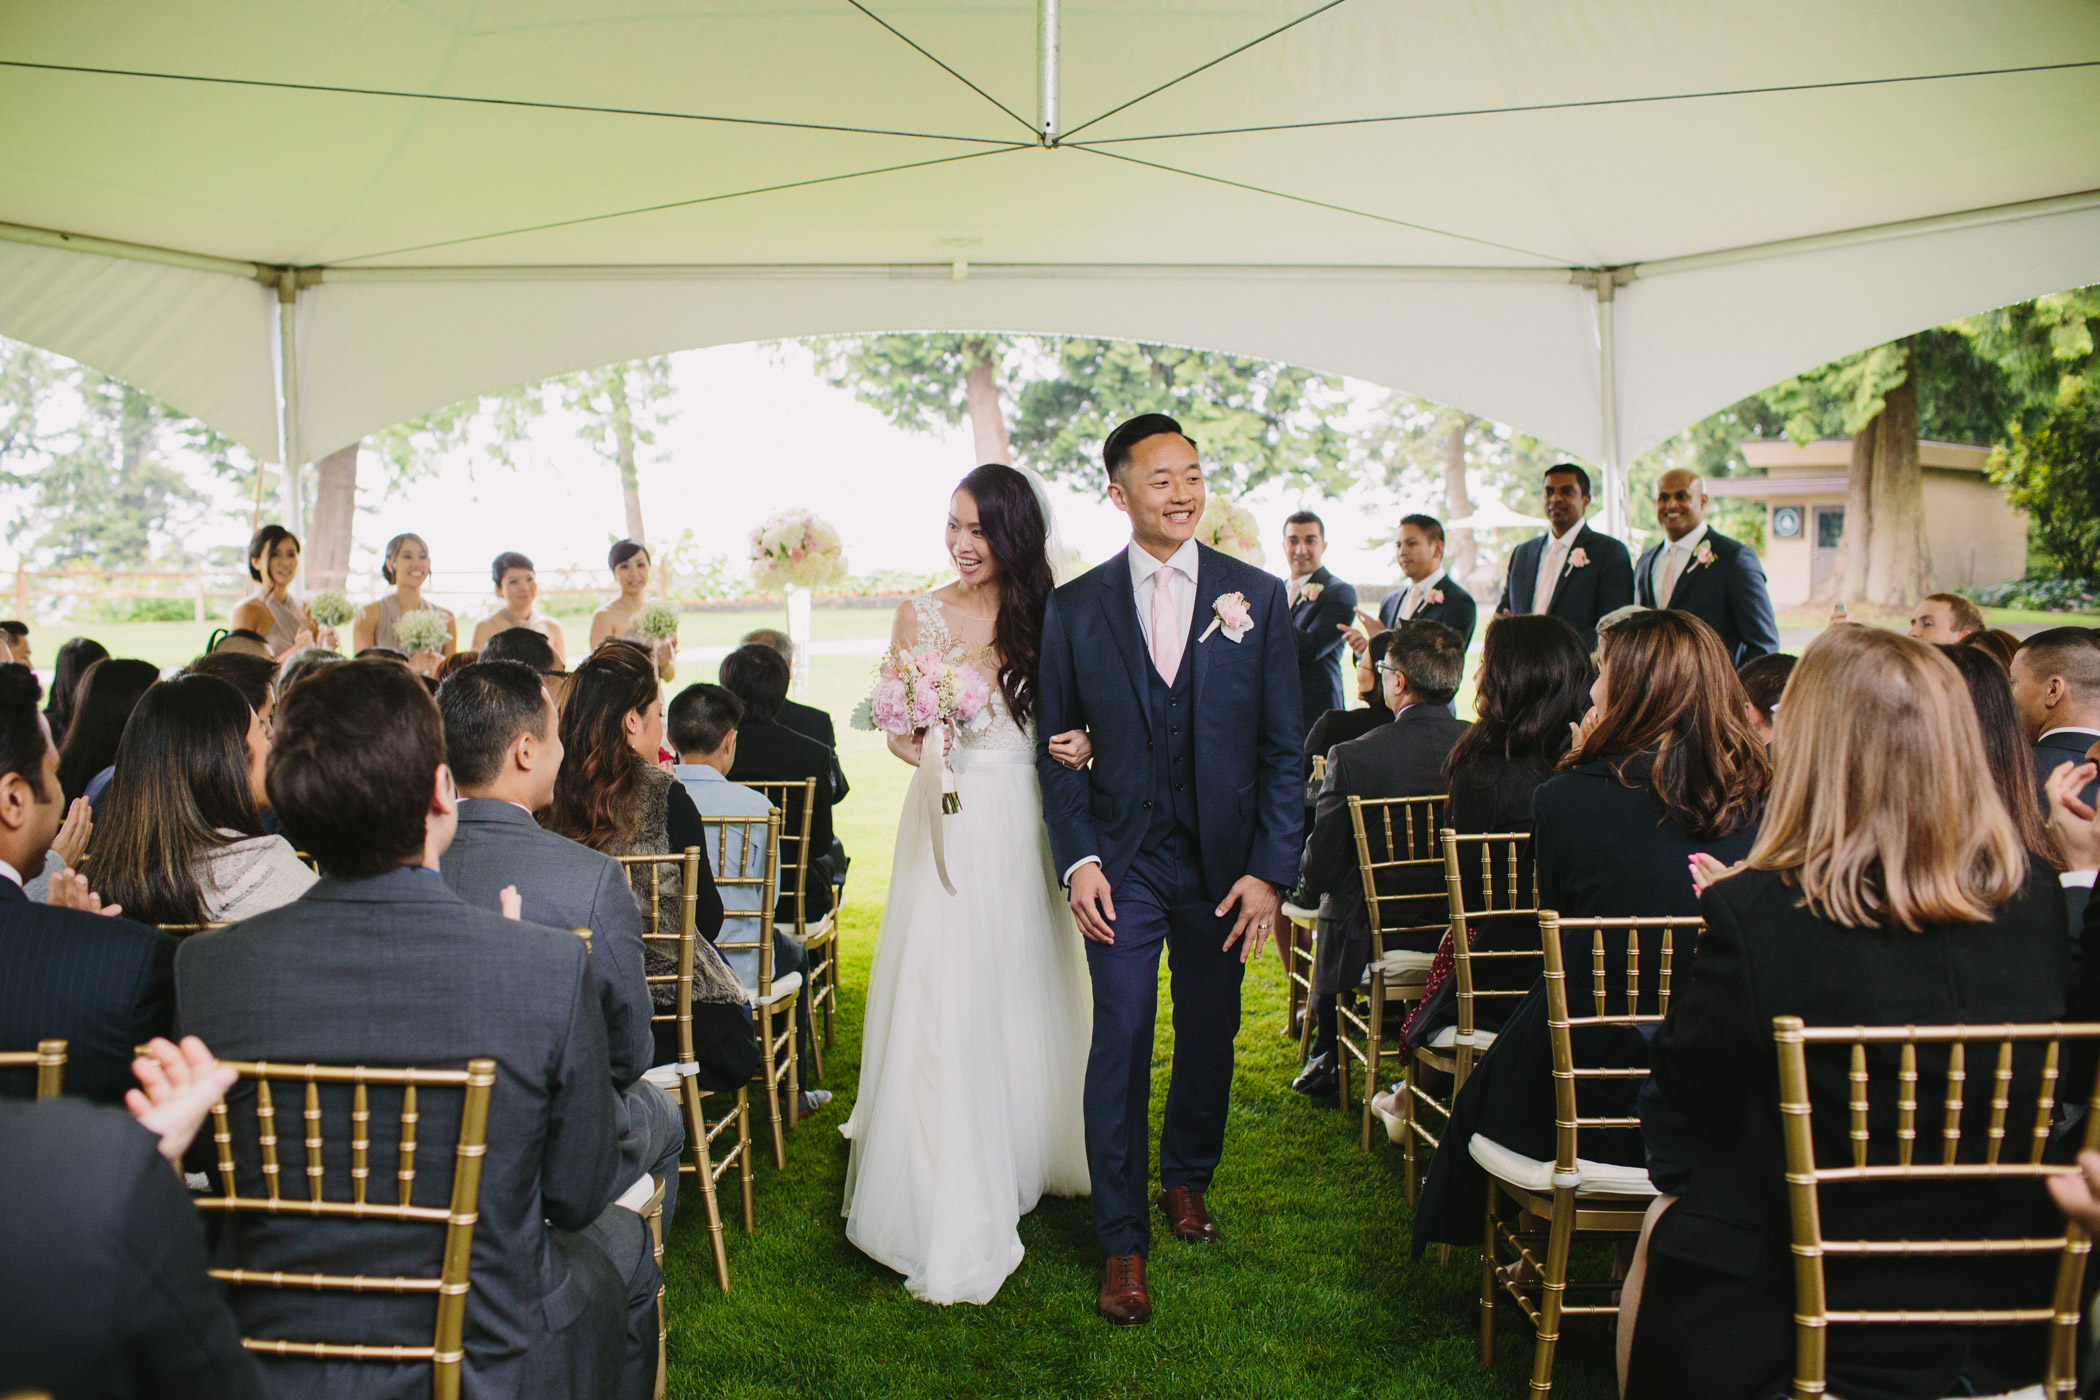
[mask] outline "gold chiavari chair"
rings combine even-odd
[[[1643,1028],[1657,1028],[1668,1013],[1674,964],[1694,951],[1704,923],[1696,916],[1564,919],[1549,909],[1538,915],[1555,1099],[1555,1157],[1550,1163],[1531,1159],[1476,1133],[1469,1150],[1489,1177],[1481,1272],[1481,1357],[1491,1366],[1498,1294],[1510,1296],[1535,1332],[1531,1393],[1549,1394],[1561,1322],[1568,1316],[1618,1316],[1613,1279],[1570,1281],[1568,1276],[1575,1237],[1637,1240],[1645,1213],[1657,1194],[1644,1167],[1595,1162],[1578,1155],[1582,1131],[1639,1131],[1632,1104],[1648,1073]],[[1586,1063],[1609,1028],[1620,1028],[1640,1044],[1641,1065]],[[1566,948],[1587,945],[1587,996],[1569,987]],[[1578,1095],[1584,1083],[1617,1090],[1605,1107],[1623,1111],[1584,1114]],[[1565,1300],[1571,1287],[1604,1294],[1602,1303],[1572,1304]],[[1521,1215],[1547,1222],[1545,1231],[1523,1228]],[[1528,1267],[1528,1277],[1519,1277],[1518,1260]]]
[[[751,938],[736,939],[727,920],[714,946],[723,954],[748,950],[756,953],[758,980],[745,988],[755,1008],[762,1058],[759,1079],[765,1086],[776,1169],[785,1169],[785,1151],[782,1120],[783,1086],[793,1116],[799,1116],[800,1094],[795,1006],[804,984],[800,973],[777,978],[774,967],[774,930],[780,871],[786,868],[780,854],[781,811],[777,806],[763,821],[770,858],[759,862],[759,873],[750,873],[760,818],[702,818],[723,831],[721,850],[716,853],[716,884],[724,888],[753,887],[760,895],[758,910],[738,912],[753,930]],[[740,876],[723,876],[733,850]],[[742,849],[729,844],[734,831]]]
[[[2062,1233],[2042,1238],[1949,1238],[1951,1221],[1942,1192],[1920,1203],[1916,1238],[1830,1239],[1823,1233],[1824,1187],[1866,1182],[1943,1183],[1983,1192],[2024,1179],[2040,1189],[2045,1177],[2078,1169],[2045,1161],[2068,1044],[2100,1040],[2100,1024],[1806,1027],[1798,1017],[1776,1017],[1774,1023],[1794,1263],[1796,1355],[1792,1393],[1798,1400],[1825,1395],[1826,1342],[1830,1325],[2048,1325],[2044,1393],[2056,1400],[2075,1396],[2080,1298],[2090,1241],[2081,1225],[2065,1220]],[[1879,1258],[1890,1263],[2050,1254],[2057,1256],[2053,1293],[2046,1307],[1875,1310],[1830,1307],[1825,1261]],[[1848,1159],[1833,1167],[1817,1163],[1808,1063],[1809,1047],[1842,1047],[1849,1052]],[[1921,1048],[1932,1061],[1945,1056],[1942,1092],[1920,1112]],[[2100,1149],[2100,1083],[2087,1087],[2081,1149]],[[1888,1114],[1873,1110],[1871,1086],[1876,1077],[1896,1100],[1894,1141],[1875,1141],[1874,1124],[1887,1127]],[[2034,1114],[2024,1123],[2008,1119],[2018,1077],[2033,1089]],[[2016,1069],[2016,1047],[2026,1047],[2025,1063]],[[1930,1063],[1922,1072],[1940,1079]]]
[[[154,926],[159,930],[170,934],[180,940],[202,932],[223,928],[229,926],[225,921],[190,924],[159,924]]]
[[[743,781],[740,785],[762,793],[782,815],[783,831],[777,861],[782,894],[791,896],[795,913],[795,936],[808,953],[807,998],[812,1018],[821,1017],[820,1036],[812,1036],[812,1068],[817,1079],[823,1075],[822,1047],[832,1044],[838,980],[838,929],[842,897],[841,887],[834,886],[833,909],[813,924],[808,917],[808,884],[811,859],[825,853],[812,850],[811,833],[818,778],[795,781]]]
[[[729,1108],[711,1127],[707,1120],[692,1038],[691,991],[697,947],[697,897],[701,852],[696,846],[681,853],[619,857],[623,867],[646,866],[650,870],[649,894],[644,903],[643,934],[644,944],[671,945],[676,949],[673,972],[644,975],[652,991],[651,1022],[676,1024],[677,1061],[651,1068],[644,1077],[671,1096],[680,1109],[691,1159],[680,1164],[680,1176],[692,1172],[702,1194],[718,1285],[725,1293],[731,1287],[718,1185],[733,1163],[739,1168],[743,1228],[748,1234],[755,1227],[748,1090],[740,1085]],[[659,917],[662,874],[666,868],[677,868],[682,876],[679,930],[664,934]],[[674,989],[670,1010],[658,1009],[653,990],[660,985]],[[716,1139],[733,1132],[735,1143],[716,1160]],[[677,1189],[678,1183],[664,1183],[667,1191]]]
[[[435,1400],[457,1400],[462,1385],[463,1327],[490,1098],[497,1062],[478,1057],[461,1070],[220,1061],[254,1084],[254,1113],[262,1195],[244,1191],[235,1162],[230,1109],[223,1099],[212,1111],[218,1190],[193,1197],[199,1210],[314,1220],[418,1222],[444,1226],[440,1271],[436,1276],[372,1276],[213,1267],[211,1276],[229,1285],[375,1294],[428,1294],[435,1299],[434,1334],[429,1346],[242,1337],[244,1348],[268,1356],[360,1361],[429,1361]],[[415,1204],[416,1154],[432,1145],[418,1142],[419,1094],[435,1089],[464,1091],[446,1206]],[[376,1200],[371,1190],[371,1091],[398,1088],[401,1094],[393,1201]],[[348,1200],[324,1190],[323,1086],[352,1086],[348,1154]],[[287,1192],[272,1082],[302,1083],[304,1196]]]
[[[1337,998],[1339,1101],[1348,1102],[1349,1060],[1354,1058],[1363,1066],[1364,1078],[1360,1150],[1369,1151],[1372,1143],[1373,1100],[1384,1061],[1407,1059],[1404,1046],[1386,1046],[1388,1004],[1419,1000],[1434,954],[1386,947],[1387,937],[1439,933],[1449,928],[1448,896],[1443,886],[1444,858],[1437,841],[1444,815],[1444,796],[1374,799],[1350,796],[1348,802],[1369,927],[1368,1006],[1360,1015],[1351,994]]]
[[[62,1038],[40,1039],[34,1051],[0,1052],[0,1068],[34,1069],[35,1073],[35,1098],[40,1100],[60,1097],[62,1093],[63,1073],[67,1058],[68,1041]]]
[[[1318,911],[1286,902],[1281,906],[1282,924],[1278,931],[1279,945],[1286,976],[1286,1017],[1283,1034],[1299,1040],[1298,1059],[1302,1065],[1308,1057],[1311,1037],[1310,1010],[1314,962],[1314,942]],[[1325,780],[1326,755],[1316,753],[1312,760],[1312,776],[1309,788],[1315,791]]]
[[[1420,1148],[1437,1149],[1458,1093],[1479,1057],[1492,1044],[1496,1034],[1477,1028],[1477,1002],[1483,999],[1518,1000],[1527,989],[1526,966],[1514,967],[1509,976],[1492,978],[1503,986],[1479,986],[1480,965],[1500,967],[1506,963],[1536,964],[1540,952],[1529,934],[1538,913],[1536,882],[1528,861],[1529,833],[1460,834],[1448,828],[1441,832],[1454,963],[1451,975],[1457,1021],[1439,1031],[1406,1058],[1401,1105],[1406,1199],[1410,1208],[1416,1203],[1422,1178]],[[1472,946],[1481,926],[1491,919],[1499,930],[1521,923],[1526,933],[1514,946],[1479,949]],[[1436,1117],[1436,1132],[1422,1120],[1425,1109]],[[1477,887],[1467,884],[1477,870]]]

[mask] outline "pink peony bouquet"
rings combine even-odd
[[[901,737],[927,732],[936,727],[981,732],[991,722],[990,688],[982,673],[961,661],[960,649],[944,654],[931,648],[913,652],[901,648],[883,657],[871,693],[856,709],[850,722],[854,728],[887,733]],[[942,761],[944,812],[960,810]],[[937,763],[945,756],[946,735],[930,749]]]

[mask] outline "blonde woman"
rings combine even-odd
[[[425,676],[433,676],[445,657],[457,649],[457,624],[453,612],[425,601],[422,590],[432,571],[428,545],[418,534],[403,533],[388,541],[381,570],[383,579],[394,586],[394,592],[361,609],[353,625],[353,653],[376,647],[390,648],[410,657],[411,668]],[[441,613],[447,624],[447,637],[438,647],[415,653],[396,636],[395,627],[405,613],[426,609]]]
[[[476,626],[470,647],[479,652],[496,633],[515,628],[526,628],[547,637],[558,667],[566,667],[565,640],[559,624],[536,607],[539,592],[533,561],[521,553],[506,551],[495,558],[491,570],[497,593],[504,599],[503,607]]]
[[[629,538],[616,542],[608,553],[608,566],[620,591],[618,595],[593,615],[589,640],[593,652],[608,638],[619,638],[635,642],[651,651],[660,679],[667,683],[674,679],[677,637],[659,640],[633,632],[634,620],[646,603],[652,561],[646,546]]]
[[[301,548],[299,539],[280,524],[263,525],[253,537],[247,553],[249,573],[259,587],[235,608],[229,627],[253,631],[265,639],[273,659],[280,659],[293,651],[317,644],[332,648],[337,644],[333,630],[318,627],[302,602],[290,594],[299,570]]]
[[[1994,783],[1968,688],[1952,663],[1934,647],[1879,628],[1835,627],[1809,648],[1790,678],[1777,719],[1775,778],[1757,840],[1746,861],[1730,871],[1702,861],[1704,934],[1657,1042],[1642,1118],[1658,1200],[1622,1314],[1627,1396],[1745,1400],[1785,1392],[1793,1358],[1793,1281],[1772,1019],[1797,1015],[1811,1025],[2051,1022],[2065,1017],[2067,946],[2063,895],[2049,863],[2025,850]],[[1942,1327],[1830,1329],[1827,1344],[1831,1393],[1930,1397],[2015,1391],[2040,1381],[2045,1350],[2036,1329]],[[1965,1237],[2047,1236],[2053,1213],[2042,1190],[1987,1192],[1875,1181],[1824,1194],[1823,1222],[1831,1238],[1893,1238],[1954,1219]],[[1850,1261],[1837,1276],[1844,1308],[1959,1308],[2048,1299],[2053,1256],[1995,1259]],[[1817,1160],[1832,1165],[1850,1161],[1847,1060],[1817,1055],[1809,1061]],[[1872,1096],[1867,1120],[1874,1152],[1893,1162],[1897,1107],[1894,1092]],[[1961,1161],[1982,1160],[1993,1093],[1976,1090],[1961,1135]],[[1915,1114],[1918,1142],[1941,1139],[1943,1095],[1924,1093]],[[2018,1059],[2010,1102],[2034,1105],[2040,1056]],[[1926,1049],[1917,1058],[1922,1084],[1944,1084],[1947,1055]],[[1896,1047],[1869,1056],[1875,1083],[1893,1084]],[[2017,1111],[2001,1126],[2017,1140],[2033,1130]],[[2083,1098],[2091,1084],[2084,1082],[2063,1081],[2061,1099]]]

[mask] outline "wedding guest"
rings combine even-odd
[[[150,1396],[158,1400],[261,1400],[264,1394],[253,1357],[243,1347],[222,1286],[209,1276],[204,1232],[177,1170],[196,1132],[235,1075],[214,1063],[204,1044],[191,1037],[180,1048],[156,1038],[138,1067],[145,1094],[134,1088],[128,1113],[67,1098],[35,1103],[0,1103],[0,1214],[10,1225],[0,1236],[0,1393],[102,1400]]]
[[[1446,538],[1442,521],[1425,514],[1410,514],[1402,517],[1395,539],[1395,556],[1407,585],[1388,594],[1380,604],[1375,626],[1366,614],[1358,613],[1358,625],[1345,634],[1353,651],[1363,652],[1365,639],[1404,620],[1438,621],[1456,632],[1469,649],[1477,623],[1477,604],[1468,590],[1444,570]]]
[[[1939,648],[1960,674],[1973,709],[1994,789],[2008,812],[2024,851],[2059,868],[2062,860],[2046,822],[2047,800],[2035,778],[2035,767],[2005,670],[1988,651],[1964,644],[1941,644]]]
[[[667,683],[675,678],[676,637],[657,640],[633,632],[634,620],[646,604],[652,563],[648,548],[635,540],[624,539],[615,543],[608,552],[608,566],[620,591],[616,597],[595,612],[592,617],[589,638],[593,652],[608,638],[620,637],[636,642],[651,653],[659,678]]]
[[[1648,607],[1690,612],[1715,629],[1736,668],[1757,656],[1779,652],[1780,643],[1766,578],[1754,549],[1711,528],[1705,517],[1709,499],[1702,479],[1694,472],[1680,468],[1666,471],[1656,485],[1655,515],[1665,537],[1644,552],[1635,569],[1635,601]]]
[[[720,664],[719,679],[723,688],[733,693],[743,706],[735,764],[727,776],[734,782],[816,780],[814,805],[810,814],[809,870],[806,886],[807,919],[816,920],[831,910],[834,875],[828,854],[833,845],[833,795],[827,782],[833,755],[823,746],[783,726],[777,717],[788,686],[788,668],[775,651],[763,646],[746,646],[732,653]],[[801,830],[801,798],[792,794],[783,809],[783,830]],[[794,919],[792,896],[783,893],[777,918]],[[783,888],[789,887],[791,877],[783,876]]]
[[[682,1119],[673,1100],[641,1077],[651,1065],[676,1060],[658,1053],[660,1039],[652,1033],[652,989],[646,981],[643,924],[629,881],[614,859],[539,826],[531,814],[550,805],[563,756],[555,708],[542,679],[519,663],[498,661],[465,666],[448,677],[437,694],[448,762],[460,792],[456,831],[439,870],[447,886],[467,904],[501,913],[503,891],[516,890],[523,918],[547,927],[591,930],[589,972],[604,1023],[611,1082],[621,1097],[620,1147],[624,1179],[632,1181],[644,1170],[674,1183],[684,1142]],[[667,1189],[664,1205],[666,1230],[675,1208],[675,1191]],[[695,1044],[706,1024],[695,1006]]]
[[[570,931],[511,920],[460,901],[437,873],[456,828],[457,802],[438,711],[417,677],[393,663],[351,661],[312,673],[286,694],[266,781],[288,835],[318,859],[326,877],[294,904],[185,941],[177,957],[178,1022],[232,1060],[458,1066],[476,1055],[496,1059],[474,1234],[474,1283],[465,1300],[464,1394],[649,1395],[654,1374],[658,1272],[641,1219],[612,1203],[627,1189],[618,1148],[620,1117],[586,945]],[[430,1272],[436,1255],[428,1226],[320,1218],[297,1223],[235,1215],[221,1229],[219,1250],[248,1269],[396,1275]],[[234,1295],[235,1314],[249,1333],[408,1343],[430,1336],[429,1299],[243,1288]],[[375,1384],[371,1363],[270,1356],[260,1362],[273,1394],[314,1395]],[[421,1141],[449,1144],[459,1127],[460,1095],[432,1090],[419,1098]],[[367,1125],[374,1161],[394,1160],[400,1123],[383,1088]],[[418,1156],[417,1195],[445,1201],[453,1165],[449,1150]],[[256,1139],[237,1127],[230,1147],[243,1180],[261,1181]],[[228,1096],[234,1122],[253,1121],[253,1085],[245,1080]],[[323,1087],[323,1116],[347,1122],[348,1087]],[[338,1158],[329,1198],[349,1196]]]
[[[294,650],[317,644],[331,647],[336,643],[332,629],[319,628],[302,602],[292,596],[291,589],[300,569],[300,541],[281,524],[271,523],[257,530],[247,550],[248,571],[259,587],[238,604],[230,619],[231,627],[255,632],[264,639],[272,659],[280,659]]]
[[[142,698],[125,730],[95,841],[93,871],[99,892],[142,923],[185,925],[241,920],[288,903],[305,893],[317,879],[282,835],[265,834],[259,810],[268,803],[264,780],[271,742],[264,720],[232,686],[211,675],[186,675],[155,686]]]
[[[11,620],[0,620],[0,645],[4,645],[8,654],[6,660],[33,670],[34,665],[30,640],[30,628],[26,622]]]
[[[1786,1199],[1773,1018],[1796,1015],[1812,1025],[2056,1022],[2066,1017],[2064,914],[2053,871],[2022,844],[1989,775],[1986,752],[1960,677],[1933,648],[1878,628],[1833,628],[1808,648],[1789,687],[1771,799],[1745,869],[1716,874],[1699,904],[1707,926],[1654,1047],[1651,1102],[1687,1119],[1707,1144],[1689,1171],[1658,1177],[1640,1288],[1620,1317],[1631,1340],[1626,1394],[1633,1400],[1694,1395],[1745,1400],[1784,1392],[1795,1359],[1794,1264]],[[1824,1344],[1832,1394],[1922,1396],[2015,1392],[2040,1380],[2043,1329],[1954,1325],[1897,1328],[1832,1327]],[[1995,1192],[1955,1183],[1865,1183],[1822,1195],[1823,1227],[1830,1238],[1920,1238],[1958,1217],[1964,1237],[2047,1236],[2054,1216],[2045,1194],[2026,1185]],[[2054,1258],[1856,1260],[1837,1276],[1835,1306],[1884,1310],[2047,1305]],[[1852,1085],[1843,1056],[1810,1051],[1808,1088],[1819,1164],[1850,1162]],[[1867,1109],[1874,1163],[1894,1160],[1894,1046],[1868,1050],[1883,1087]],[[1956,1160],[1983,1161],[1988,1094],[1971,1103]],[[2032,1106],[2041,1067],[2023,1054],[2000,1098]],[[1940,1138],[1944,1105],[1922,1094],[1913,1127],[1921,1141]],[[1945,1046],[1920,1049],[1917,1068],[1923,1083],[1943,1082]],[[2007,1120],[2008,1134],[2027,1134],[2027,1122]]]
[[[280,696],[288,692],[291,687],[319,668],[338,663],[345,659],[339,652],[318,648],[309,648],[292,653],[284,658],[279,668],[275,692]]]
[[[1772,772],[1765,748],[1744,719],[1746,700],[1717,632],[1686,612],[1649,610],[1620,622],[1604,636],[1602,665],[1590,691],[1595,717],[1552,777],[1534,792],[1532,845],[1539,905],[1571,917],[1694,915],[1699,907],[1689,862],[1698,853],[1731,865],[1749,855]],[[1535,985],[1509,1012],[1501,1031],[1460,1092],[1424,1187],[1414,1242],[1473,1243],[1481,1231],[1487,1180],[1466,1146],[1476,1132],[1534,1159],[1553,1157],[1554,1106],[1543,988]],[[1604,1027],[1585,1037],[1585,1063],[1645,1066],[1648,1043],[1624,1028]],[[1586,1158],[1638,1164],[1645,1160],[1639,1135],[1611,1130],[1584,1144]],[[1584,1111],[1622,1116],[1631,1111],[1635,1080],[1607,1082],[1585,1098]],[[1645,966],[1660,958],[1660,936],[1651,932],[1640,939]],[[1611,976],[1623,977],[1624,946],[1606,954]],[[1571,958],[1589,959],[1587,943],[1569,946]],[[1654,997],[1653,978],[1643,980],[1643,998]]]
[[[48,699],[44,710],[54,745],[63,745],[74,711],[79,683],[86,670],[98,661],[108,659],[109,653],[103,645],[91,638],[74,637],[59,646]]]
[[[386,546],[380,575],[395,591],[361,609],[353,625],[353,651],[361,658],[369,648],[388,648],[400,652],[420,675],[433,675],[443,657],[457,648],[457,622],[453,613],[425,600],[422,591],[432,572],[428,546],[418,534],[404,533],[393,537]],[[436,647],[411,654],[412,649],[401,642],[394,629],[404,614],[423,610],[439,612],[446,624],[447,636]]]
[[[211,676],[231,686],[256,714],[266,735],[272,723],[277,691],[278,665],[266,658],[235,653],[219,652],[195,658],[181,673],[186,676]]]
[[[837,740],[833,718],[827,711],[788,698],[782,702],[777,722],[787,728],[823,744],[833,751],[832,774],[832,796],[834,804],[843,802],[851,792],[837,755]],[[761,628],[744,634],[739,646],[761,645],[773,649],[789,664],[792,685],[794,660],[792,641],[786,633],[777,629]],[[835,865],[834,874],[843,877],[844,865]]]
[[[1345,704],[1338,661],[1345,645],[1344,636],[1356,614],[1357,594],[1351,585],[1333,576],[1322,562],[1328,546],[1320,516],[1308,510],[1298,510],[1285,519],[1283,549],[1289,572],[1286,589],[1296,644],[1303,719],[1308,726],[1321,715]]]
[[[1939,645],[1957,644],[1988,629],[1981,612],[1974,602],[1957,594],[1943,592],[1928,595],[1917,604],[1909,623],[1908,634],[1912,638]]]
[[[1738,666],[1737,677],[1744,690],[1747,702],[1745,717],[1760,740],[1769,746],[1773,741],[1776,712],[1787,682],[1799,659],[1789,653],[1769,653],[1752,659]]]
[[[478,650],[468,649],[455,652],[445,658],[430,679],[440,684],[451,675],[464,667],[477,663],[482,658]]]
[[[472,649],[483,650],[490,639],[499,632],[512,629],[527,629],[543,635],[556,659],[556,669],[565,663],[565,642],[561,627],[552,617],[536,609],[539,592],[533,561],[521,553],[506,551],[495,558],[491,569],[496,591],[505,601],[500,609],[477,625],[471,640]]]
[[[1303,751],[1306,774],[1304,830],[1309,838],[1315,822],[1315,807],[1324,776],[1317,782],[1312,777],[1315,757],[1325,758],[1337,744],[1363,737],[1394,717],[1386,704],[1382,677],[1378,669],[1386,654],[1386,640],[1390,628],[1371,635],[1361,656],[1356,658],[1355,678],[1360,706],[1353,709],[1334,708],[1316,718],[1306,738]]]
[[[84,796],[97,806],[109,782],[123,728],[140,699],[159,678],[159,669],[146,661],[111,658],[94,664],[84,673],[76,696],[74,716],[59,756],[58,777],[66,802]]]
[[[2089,628],[2066,626],[2040,631],[2024,640],[2009,669],[2011,691],[2033,751],[2037,785],[2045,787],[2049,774],[2064,764],[2082,762],[2086,750],[2100,737],[2100,642]],[[2096,802],[2096,785],[2090,783],[2079,796],[2089,806]]]
[[[1291,1087],[1312,1096],[1332,1093],[1337,1084],[1337,998],[1355,993],[1370,959],[1370,927],[1348,799],[1429,796],[1447,792],[1446,761],[1467,726],[1445,709],[1462,679],[1464,654],[1457,633],[1437,622],[1408,622],[1390,631],[1380,672],[1393,721],[1332,750],[1304,858],[1305,893],[1322,901],[1312,991],[1315,1026],[1311,1057]],[[1441,869],[1430,872],[1394,872],[1380,889],[1391,894],[1436,892],[1445,886]],[[1388,937],[1386,948],[1433,952],[1437,936],[1419,934]],[[1411,852],[1390,852],[1374,844],[1373,859],[1434,854],[1427,831],[1422,845]],[[1435,921],[1429,901],[1392,906],[1428,915],[1410,922]]]
[[[2003,629],[1986,628],[1968,635],[1963,644],[1982,648],[1998,659],[2001,665],[2009,669],[2022,640],[2014,634]]]
[[[516,627],[496,632],[487,639],[481,650],[481,658],[484,662],[507,661],[523,664],[543,678],[565,675],[562,658],[557,654],[547,636],[535,629]]]
[[[176,944],[170,936],[120,917],[97,917],[102,903],[76,874],[54,876],[50,904],[31,902],[22,889],[24,873],[40,871],[68,806],[58,780],[58,758],[37,709],[37,681],[26,668],[0,665],[0,1051],[32,1050],[44,1038],[68,1040],[65,1088],[70,1096],[108,1104],[121,1103],[135,1046],[170,1030],[172,1007],[171,967]],[[34,1091],[29,1071],[0,1071],[0,1092],[22,1098]]]
[[[1582,523],[1592,499],[1589,473],[1574,463],[1559,463],[1544,474],[1543,503],[1549,531],[1517,546],[1511,555],[1506,581],[1498,606],[1498,615],[1549,613],[1569,621],[1593,650],[1598,620],[1606,614],[1635,601],[1632,564],[1624,544]]]
[[[234,654],[244,654],[269,660],[272,655],[268,642],[260,633],[248,628],[234,628],[215,631],[207,646],[207,654],[227,653]]]

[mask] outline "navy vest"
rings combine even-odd
[[[1140,848],[1150,852],[1165,843],[1179,826],[1192,838],[1198,835],[1193,735],[1193,645],[1185,646],[1174,684],[1169,688],[1153,665],[1145,665],[1147,708],[1152,731],[1147,747],[1152,770],[1146,807],[1150,816]]]

